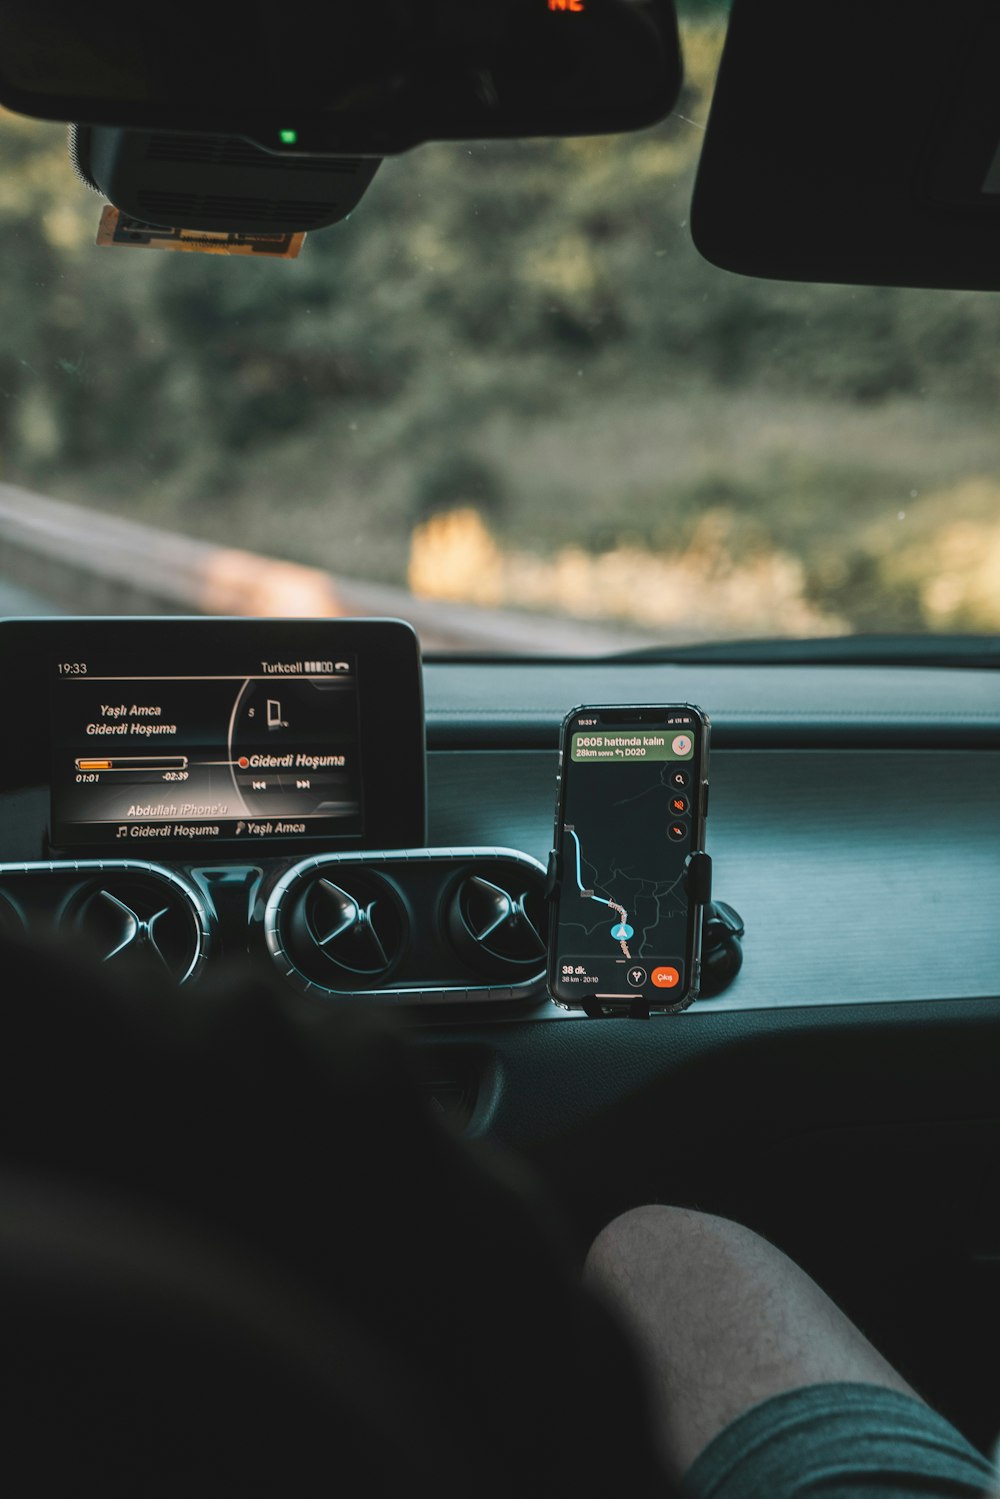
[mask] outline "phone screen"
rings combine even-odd
[[[692,988],[698,913],[688,898],[686,868],[689,854],[703,847],[708,723],[698,708],[684,707],[580,708],[565,721],[556,841],[561,860],[559,892],[550,941],[550,986],[553,997],[564,1004],[585,1006],[597,998],[647,1002],[652,1007],[679,1005]]]

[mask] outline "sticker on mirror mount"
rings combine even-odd
[[[251,255],[290,259],[297,258],[306,236],[304,232],[267,234],[170,228],[150,225],[135,219],[109,204],[103,208],[98,228],[96,243],[99,247],[122,247],[181,251],[228,255]]]

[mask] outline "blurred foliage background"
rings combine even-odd
[[[725,23],[718,5],[689,3],[684,9],[685,90],[675,117],[652,131],[620,139],[427,147],[385,163],[350,222],[310,237],[296,263],[94,249],[100,201],[72,176],[62,127],[0,118],[0,221],[4,336],[0,345],[0,478],[54,495],[135,515],[168,527],[444,597],[631,620],[663,640],[753,635],[1000,628],[1000,301],[985,295],[750,282],[705,265],[689,241],[688,206]]]

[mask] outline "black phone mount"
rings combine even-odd
[[[745,930],[743,919],[730,904],[712,899],[712,860],[706,852],[696,850],[687,859],[687,893],[690,900],[702,908],[701,974],[697,999],[709,999],[723,992],[739,973],[743,962],[742,940]],[[597,1001],[580,1006],[590,1018],[650,1018],[649,1000],[638,996],[625,1007]],[[549,856],[545,897],[552,902],[560,884],[560,858],[554,849]]]

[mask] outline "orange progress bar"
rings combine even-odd
[[[158,756],[122,756],[95,758],[77,758],[74,763],[77,771],[84,772],[139,771],[158,772],[187,770],[189,765],[188,757],[183,755],[160,755]]]

